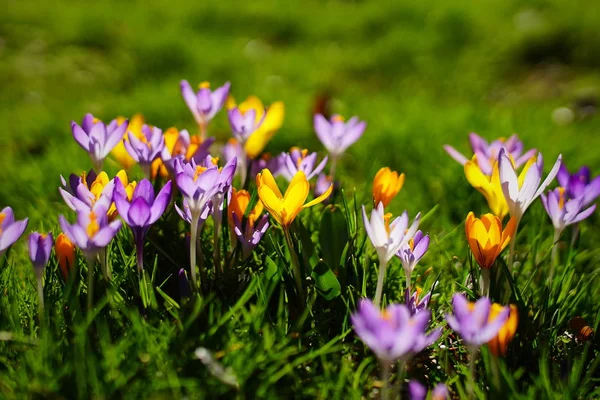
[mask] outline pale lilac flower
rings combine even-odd
[[[410,288],[411,284],[411,274],[417,264],[427,251],[429,247],[430,240],[429,235],[423,235],[422,231],[418,230],[412,238],[403,246],[399,249],[396,255],[400,258],[406,277],[407,288]]]
[[[0,211],[0,257],[3,255],[7,248],[14,244],[21,236],[27,227],[28,217],[23,220],[15,221],[14,214],[12,208],[7,207]]]
[[[329,121],[321,114],[314,115],[314,128],[318,138],[334,159],[337,158],[343,153],[362,136],[366,128],[366,122],[360,120],[356,117],[352,117],[346,123],[340,115],[333,115]]]
[[[483,174],[491,176],[494,163],[498,160],[500,150],[504,149],[515,162],[515,168],[519,168],[529,160],[536,153],[536,149],[529,150],[523,154],[523,144],[519,139],[516,134],[506,140],[502,139],[495,140],[490,143],[475,133],[470,133],[469,138],[473,153],[477,156],[477,162],[479,167]],[[451,146],[445,144],[444,148],[450,156],[462,165],[470,160]]]
[[[176,159],[174,165],[175,165],[176,181],[178,187],[187,203],[187,208],[193,217],[198,218],[204,209],[206,205],[213,197],[220,188],[219,181],[220,175],[216,165],[209,166],[208,168],[198,164],[193,160],[186,162]]]
[[[584,196],[568,199],[566,196],[566,190],[562,186],[548,192],[547,195],[541,194],[541,200],[546,210],[552,221],[558,237],[566,227],[566,226],[580,222],[590,216],[596,208],[596,204],[584,209]]]
[[[409,395],[409,400],[425,400],[427,397],[427,388],[419,382],[415,380],[411,380],[408,385]],[[431,392],[431,400],[444,400],[448,398],[448,390],[445,384],[440,383],[435,386]]]
[[[324,204],[329,204],[334,200],[335,194],[339,189],[340,185],[340,181],[334,181],[332,177],[324,173],[320,173],[318,176],[314,186],[314,198],[319,197],[327,191],[332,184],[333,186],[333,190],[332,194],[324,200]]]
[[[53,245],[53,237],[51,233],[45,234],[41,234],[37,232],[33,232],[29,234],[28,246],[29,250],[29,257],[32,263],[37,276],[41,276],[45,267],[49,260]]]
[[[577,173],[570,174],[565,165],[562,162],[557,175],[558,182],[565,190],[566,199],[582,198],[582,206],[584,207],[595,201],[598,196],[600,196],[600,175],[592,179],[590,170],[588,166],[581,167]]]
[[[176,131],[177,137],[171,149],[168,148],[166,138],[165,141],[165,145],[161,152],[160,157],[170,174],[174,174],[174,167],[175,159],[179,158],[183,161],[193,159],[197,162],[204,160],[209,154],[209,149],[216,139],[213,137],[209,137],[202,141],[192,153],[190,149],[193,148],[190,146],[196,146],[196,143],[193,143],[190,135],[187,130],[183,129],[180,131]],[[171,134],[169,129],[164,136]]]
[[[328,157],[326,157],[317,165],[317,153],[315,152],[309,154],[308,150],[295,147],[290,150],[289,154],[283,152],[284,166],[281,170],[281,174],[290,182],[298,171],[303,171],[309,181],[323,171],[327,163]]]
[[[250,167],[250,176],[255,177],[264,169],[268,169],[275,178],[282,175],[282,172],[284,168],[286,155],[285,153],[281,153],[277,156],[273,156],[269,153],[263,153],[260,158],[255,159],[251,160]]]
[[[411,296],[410,289],[406,288],[405,291],[405,303],[411,314],[413,315],[419,312],[427,309],[430,300],[433,293],[430,292],[422,298],[418,299],[421,293],[421,289],[417,288]]]
[[[222,86],[212,91],[206,82],[202,83],[198,91],[194,92],[190,85],[186,80],[182,80],[180,84],[182,96],[188,107],[194,116],[196,122],[200,125],[205,125],[223,108],[228,96],[231,83],[227,82]]]
[[[93,115],[88,113],[83,120],[81,126],[72,120],[71,124],[72,132],[74,138],[81,147],[89,153],[95,170],[100,172],[103,166],[103,162],[116,145],[120,143],[123,138],[128,126],[128,120],[119,125],[117,120],[113,120],[108,126],[101,121],[96,120]]]
[[[263,112],[261,116],[257,119],[257,113],[255,109],[250,109],[243,112],[237,107],[235,107],[228,110],[228,118],[233,134],[242,146],[250,136],[253,133],[260,127],[267,113]]]
[[[351,316],[355,332],[361,339],[375,354],[381,362],[390,364],[398,360],[402,363],[410,359],[415,355],[438,340],[441,334],[441,327],[428,334],[426,333],[431,315],[430,310],[424,310],[412,316],[406,306],[399,304],[391,304],[383,312],[368,299],[360,299],[358,311]]]
[[[128,153],[144,170],[147,177],[150,177],[150,166],[155,159],[159,158],[165,145],[162,130],[156,127],[151,127],[145,124],[142,127],[143,139],[139,139],[136,135],[129,132],[128,135],[129,140],[123,142]]]
[[[242,247],[243,260],[249,257],[252,251],[258,244],[269,227],[269,221],[268,223],[269,215],[267,214],[263,215],[256,224],[252,223],[248,219],[243,227],[242,220],[243,216],[237,216],[235,212],[232,212],[232,217],[234,224],[233,230]]]

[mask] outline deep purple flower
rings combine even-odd
[[[571,175],[562,161],[557,176],[559,184],[565,189],[565,194],[567,199],[582,198],[582,207],[585,207],[595,201],[598,196],[600,196],[600,176],[591,179],[591,173],[589,167],[585,166],[580,168],[578,172]]]
[[[125,188],[117,177],[115,187],[114,200],[118,213],[127,225],[132,229],[137,251],[138,271],[140,274],[143,270],[143,253],[144,239],[147,232],[151,225],[155,223],[163,214],[170,200],[171,192],[171,180],[165,185],[155,198],[152,183],[146,179],[141,180],[135,188],[131,199],[128,198]]]
[[[483,174],[491,176],[493,165],[498,159],[501,149],[504,149],[506,153],[511,156],[515,163],[515,168],[518,168],[530,159],[536,153],[536,149],[532,149],[522,154],[524,146],[516,134],[507,139],[498,139],[489,143],[484,139],[475,133],[470,133],[469,138],[473,153],[477,156],[477,162],[479,167]],[[455,149],[451,146],[445,144],[444,148],[450,156],[463,166],[469,159]]]
[[[49,259],[53,244],[53,238],[51,233],[45,234],[41,234],[37,232],[32,232],[29,236],[28,244],[29,250],[29,256],[37,275],[41,276],[44,268],[47,264]]]
[[[230,88],[230,83],[226,82],[223,86],[219,87],[212,92],[207,82],[201,83],[198,91],[194,92],[190,85],[186,80],[182,80],[180,84],[182,96],[188,107],[194,116],[196,122],[200,125],[206,125],[216,114],[224,105],[228,96]]]
[[[302,170],[305,174],[308,181],[323,171],[329,157],[325,157],[317,166],[317,153],[315,152],[309,154],[307,149],[303,150],[297,147],[293,147],[288,154],[286,153],[283,154],[284,164],[281,173],[288,181],[291,181],[297,172]]]
[[[63,185],[64,187],[58,189],[65,202],[72,210],[77,211],[81,209],[91,209],[96,202],[100,202],[104,204],[108,210],[112,202],[114,187],[114,179],[109,180],[108,176],[104,171],[98,175],[94,174],[90,174],[94,179],[87,178],[83,181],[83,177],[79,177],[76,182],[72,174],[70,178],[70,187]],[[120,174],[125,174],[125,172],[121,170]],[[60,179],[64,182],[64,177]]]
[[[429,246],[430,240],[429,235],[423,235],[423,231],[418,230],[412,238],[405,245],[400,248],[396,254],[400,259],[406,275],[407,288],[409,288],[411,284],[411,274],[417,264],[427,251]]]
[[[60,176],[62,187],[62,189],[71,195],[76,195],[77,191],[77,188],[80,183],[84,183],[87,187],[91,187],[97,176],[96,172],[91,168],[86,175],[85,170],[81,175],[71,174],[70,173],[68,182],[62,175]]]
[[[123,142],[128,153],[145,171],[147,177],[150,177],[150,166],[155,159],[159,158],[165,145],[162,130],[156,127],[151,127],[145,124],[142,127],[143,139],[139,139],[136,135],[129,132],[128,135],[129,140]]]
[[[108,209],[105,204],[98,202],[90,209],[85,209],[77,210],[77,222],[74,224],[69,224],[67,220],[61,214],[59,217],[59,222],[62,230],[75,245],[81,249],[88,261],[93,260],[98,254],[103,249],[108,245],[120,229],[122,224],[119,219],[109,223],[107,212]]]
[[[564,230],[566,226],[577,223],[590,216],[596,208],[596,203],[584,210],[584,196],[573,198],[567,198],[565,188],[559,187],[548,192],[547,195],[541,194],[541,200],[546,210],[552,221],[554,227],[558,236]]]
[[[427,309],[432,293],[430,292],[422,298],[420,300],[419,297],[422,291],[420,288],[417,288],[411,296],[410,289],[406,288],[405,291],[405,303],[412,316],[419,312]]]
[[[425,400],[427,397],[427,388],[419,382],[415,380],[411,380],[408,385],[409,395],[409,400]],[[439,383],[434,388],[431,392],[431,400],[444,400],[448,398],[448,390],[445,384]]]
[[[108,126],[101,121],[96,120],[93,115],[88,113],[83,120],[81,126],[73,121],[71,123],[72,133],[75,139],[81,147],[89,153],[95,170],[100,171],[102,170],[104,160],[112,150],[123,138],[128,125],[128,120],[119,125],[117,120],[113,120]]]
[[[244,227],[241,220],[240,220],[243,216],[238,217],[234,211],[232,217],[234,224],[234,232],[242,247],[243,259],[245,259],[249,257],[253,249],[256,247],[267,230],[269,226],[269,221],[268,223],[269,215],[267,214],[263,215],[256,224],[252,223],[249,219],[246,222]]]
[[[406,306],[399,304],[389,305],[383,312],[367,299],[361,299],[358,311],[351,316],[355,332],[362,340],[376,355],[381,362],[392,363],[398,360],[405,362],[421,351],[435,342],[441,334],[441,328],[436,329],[427,336],[426,332],[431,314],[429,310],[424,310],[412,316]]]
[[[462,338],[469,348],[473,350],[488,342],[496,336],[509,316],[510,311],[510,307],[504,307],[492,321],[488,320],[492,304],[489,298],[483,297],[474,303],[470,303],[463,294],[457,293],[453,297],[453,315],[447,314],[446,319],[451,328],[460,334]]]
[[[250,135],[256,131],[261,125],[267,113],[263,112],[261,116],[257,118],[257,113],[255,109],[249,109],[243,112],[237,107],[228,110],[228,119],[233,133],[235,137],[242,145],[246,142]]]
[[[178,276],[178,280],[180,292],[180,298],[189,298],[191,295],[190,287],[188,279],[186,274],[185,269],[181,268],[179,271]]]
[[[14,214],[12,208],[7,207],[0,211],[0,256],[2,256],[8,247],[17,241],[21,237],[27,226],[28,218],[19,221],[15,221]]]
[[[356,117],[352,117],[346,123],[340,115],[333,115],[329,121],[321,114],[314,115],[314,128],[318,138],[333,158],[339,157],[348,147],[356,142],[362,135],[366,128],[366,122],[360,120]]]

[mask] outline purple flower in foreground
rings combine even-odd
[[[261,116],[257,116],[257,113],[255,109],[249,109],[243,112],[237,107],[228,110],[228,117],[231,128],[235,137],[243,146],[251,134],[255,132],[261,125],[267,113],[263,112]]]
[[[107,213],[107,208],[105,204],[96,202],[91,210],[85,209],[77,210],[77,222],[73,224],[68,223],[64,216],[59,215],[59,222],[62,230],[75,245],[80,248],[89,262],[93,261],[100,251],[106,247],[114,237],[120,229],[122,224],[119,219],[109,223]]]
[[[582,198],[582,207],[585,207],[595,201],[600,194],[600,176],[591,179],[591,173],[589,167],[585,166],[580,168],[578,172],[571,175],[565,166],[562,162],[557,175],[558,182],[565,190],[566,199]]]
[[[83,120],[81,126],[72,120],[71,124],[72,132],[74,138],[81,147],[89,153],[95,170],[100,171],[102,170],[104,160],[116,145],[120,143],[124,136],[128,125],[128,120],[119,125],[117,120],[113,120],[108,126],[101,121],[96,120],[93,115],[88,113]]]
[[[596,208],[596,203],[586,209],[582,210],[584,206],[584,197],[580,197],[569,199],[566,198],[566,190],[562,186],[548,192],[547,195],[541,194],[541,200],[552,222],[558,237],[566,227],[566,226],[577,223],[590,216]]]
[[[127,225],[132,229],[137,252],[137,257],[138,273],[143,272],[143,255],[144,239],[147,232],[151,225],[155,223],[163,214],[170,200],[171,192],[171,180],[165,185],[155,198],[152,183],[146,179],[141,180],[135,188],[130,201],[128,198],[125,188],[117,177],[115,187],[114,200],[118,213]]]
[[[89,189],[97,177],[96,172],[91,168],[88,173],[83,172],[82,175],[70,174],[68,182],[62,175],[60,177],[63,190],[69,194],[75,196],[77,192],[77,188],[80,183],[84,183]]]
[[[181,92],[185,102],[192,113],[196,121],[199,125],[204,126],[223,108],[229,94],[230,87],[230,83],[228,82],[212,91],[208,82],[204,82],[199,85],[199,90],[195,93],[187,80],[182,80],[180,84]]]
[[[253,249],[256,247],[267,230],[269,226],[269,221],[268,223],[269,215],[267,214],[263,215],[256,224],[253,223],[249,220],[246,221],[245,226],[242,225],[241,217],[238,217],[234,211],[232,217],[234,224],[234,232],[239,242],[241,243],[243,255],[243,260],[249,257]]]
[[[429,235],[423,235],[422,231],[418,230],[415,234],[396,254],[400,259],[406,276],[406,283],[408,289],[411,285],[411,274],[417,264],[427,251],[429,246],[430,240]]]
[[[430,292],[422,298],[420,300],[419,297],[422,291],[420,288],[417,288],[411,296],[410,290],[407,288],[405,291],[405,303],[411,314],[414,315],[419,312],[427,309],[432,293]]]
[[[309,180],[321,173],[325,167],[328,157],[325,157],[317,166],[317,153],[315,152],[309,154],[307,149],[301,149],[297,147],[293,147],[288,154],[283,152],[282,156],[284,161],[284,166],[281,171],[283,176],[290,182],[298,171],[302,171],[306,174],[306,179]]]
[[[366,122],[360,120],[356,117],[352,117],[346,123],[340,115],[333,115],[329,121],[322,114],[316,114],[313,121],[316,134],[318,138],[334,159],[339,157],[346,149],[357,141],[362,135],[366,128]]]
[[[144,170],[146,177],[150,178],[150,167],[153,161],[161,156],[165,144],[163,135],[161,129],[144,124],[142,128],[143,139],[139,139],[136,135],[129,132],[128,135],[129,140],[124,141],[123,143],[128,153]]]
[[[19,221],[15,221],[14,214],[12,208],[7,207],[0,211],[0,256],[2,256],[8,247],[17,241],[21,237],[27,226],[28,218]]]
[[[389,305],[383,312],[367,299],[361,299],[358,311],[351,316],[355,332],[361,339],[376,355],[380,361],[390,364],[398,360],[405,362],[421,351],[435,342],[441,336],[441,327],[429,334],[425,334],[431,317],[430,310],[424,310],[412,316],[406,306],[399,304]]]
[[[45,266],[47,265],[53,245],[53,238],[51,233],[45,234],[41,234],[37,232],[32,232],[29,236],[28,244],[29,252],[29,257],[34,267],[37,276],[41,276]]]
[[[453,315],[447,313],[446,318],[449,325],[452,329],[460,334],[463,340],[472,351],[473,351],[494,338],[502,327],[509,316],[510,311],[510,307],[504,307],[492,321],[488,320],[492,304],[489,298],[483,297],[474,303],[470,303],[463,294],[457,293],[453,296]]]
[[[410,400],[425,400],[427,397],[427,388],[419,382],[415,380],[411,380],[408,385],[409,397]],[[445,384],[440,383],[435,386],[431,392],[431,400],[444,400],[448,398],[448,390]]]
[[[535,155],[536,150],[532,149],[522,154],[523,150],[523,144],[516,135],[512,135],[508,140],[500,139],[495,140],[490,143],[475,133],[470,133],[469,138],[473,153],[477,156],[477,162],[482,173],[488,176],[492,175],[493,164],[497,161],[501,149],[508,153],[515,162],[515,168],[519,168],[533,156]],[[450,156],[463,166],[469,159],[455,149],[451,146],[445,144],[444,148]]]

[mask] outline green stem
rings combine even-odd
[[[556,269],[559,263],[558,244],[560,237],[562,233],[562,230],[555,230],[553,240],[553,244],[551,258],[552,265],[550,271],[548,278],[548,281],[551,282],[554,275]]]
[[[44,312],[44,298],[43,287],[42,276],[43,272],[38,273],[36,270],[37,291],[38,292],[39,304],[39,314],[40,324],[42,320]]]
[[[331,156],[330,167],[330,172],[329,174],[331,178],[332,182],[334,182],[335,178],[336,169],[338,157],[336,156]]]
[[[509,255],[507,265],[508,269],[512,276],[514,258],[515,254],[515,248],[518,229],[520,221],[519,217],[516,221],[515,226],[514,235],[510,242]]]
[[[389,399],[390,395],[389,390],[390,365],[387,361],[382,361],[381,364],[381,378],[382,382],[381,393],[381,400],[385,400]]]
[[[87,278],[88,276],[87,283],[87,310],[89,314],[92,311],[93,303],[93,272],[95,264],[95,257],[90,257],[87,261],[88,265]]]
[[[474,398],[474,389],[476,384],[475,367],[475,363],[477,355],[478,348],[469,348],[470,359],[469,364],[470,376],[470,380],[469,384],[467,388],[469,398]]]
[[[377,285],[374,300],[374,306],[379,307],[381,302],[383,291],[383,286],[385,275],[387,263],[384,262],[380,260],[380,264],[379,269]]]
[[[198,229],[199,213],[193,211],[192,216],[191,226],[190,249],[190,269],[193,289],[194,291],[198,290],[198,286],[196,272],[196,248]]]
[[[412,272],[409,268],[405,268],[406,283],[406,287],[408,290],[409,294],[413,294],[411,292],[411,272]]]
[[[300,298],[302,307],[306,306],[305,305],[305,295],[302,278],[299,260],[296,252],[294,246],[291,235],[288,228],[284,226],[284,233],[285,237],[291,257],[291,261],[293,269],[293,273],[295,281]]]
[[[214,220],[213,243],[214,242],[213,256],[213,260],[215,265],[215,274],[220,275],[223,271],[221,263],[221,258],[220,243],[219,245],[220,240],[221,226],[222,219],[220,215],[216,218],[213,218]],[[214,213],[219,214],[221,211],[217,209]]]
[[[482,268],[481,271],[481,288],[482,296],[489,297],[490,289],[490,269],[488,268]]]

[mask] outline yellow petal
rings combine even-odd
[[[265,185],[258,186],[258,195],[265,207],[273,217],[281,225],[285,225],[282,217],[283,203],[282,199],[275,194],[269,186]]]
[[[268,169],[264,169],[257,175],[256,180],[257,186],[265,185],[269,187],[272,191],[279,199],[283,199],[283,196],[280,191],[276,183],[274,178],[271,173]]]
[[[285,224],[288,225],[294,220],[297,215],[303,208],[304,203],[310,190],[310,185],[303,171],[298,171],[292,180],[285,194],[283,202],[284,206],[284,213]]]
[[[327,190],[322,194],[316,198],[309,202],[304,205],[303,208],[307,208],[313,206],[322,202],[329,197],[333,190],[333,184],[331,184]]]
[[[254,159],[259,156],[274,135],[282,126],[285,112],[284,104],[281,102],[275,102],[268,108],[266,116],[261,125],[248,139],[245,144],[244,149],[247,155],[250,159]]]
[[[518,178],[518,182],[519,188],[521,188],[523,184],[528,170],[536,161],[536,156],[532,156],[526,163]]]

